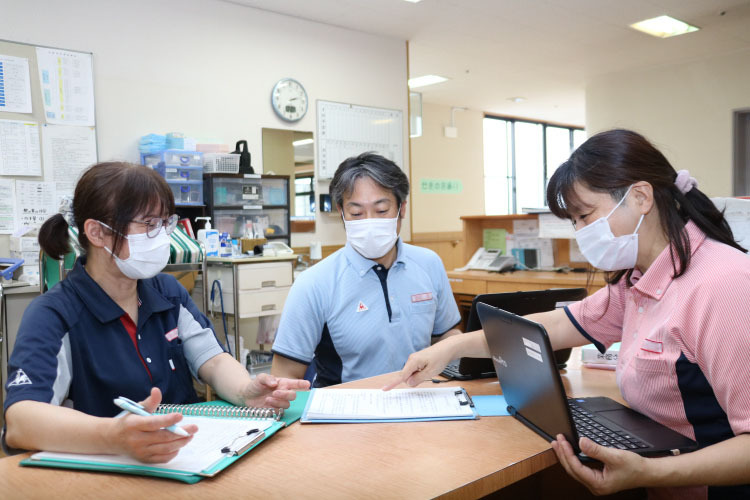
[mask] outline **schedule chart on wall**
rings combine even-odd
[[[375,152],[393,161],[401,167],[403,162],[403,114],[401,110],[371,107],[317,100],[318,126],[317,142],[318,146],[318,174],[320,179],[331,179],[340,163],[347,158],[369,151]]]

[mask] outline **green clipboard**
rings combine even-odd
[[[264,434],[236,455],[232,456],[226,456],[200,473],[178,470],[145,464],[131,465],[88,461],[77,459],[44,458],[38,459],[33,456],[25,459],[19,463],[23,466],[46,467],[68,469],[111,472],[172,479],[191,484],[197,483],[206,477],[212,477],[238,460],[282,428],[299,420],[307,402],[309,392],[298,392],[295,400],[291,402],[289,409],[285,410],[283,417],[264,430]],[[234,405],[224,401],[213,401],[195,404],[191,406],[209,406],[230,407]]]

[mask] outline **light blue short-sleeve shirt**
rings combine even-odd
[[[275,354],[306,364],[315,363],[316,375],[314,386],[321,387],[400,370],[410,354],[429,346],[432,336],[439,336],[458,324],[461,318],[443,265],[438,255],[431,250],[406,244],[399,239],[397,243],[397,258],[389,270],[376,270],[377,263],[360,255],[349,244],[301,274],[292,286],[284,308],[272,350]],[[385,287],[379,276],[385,279]]]

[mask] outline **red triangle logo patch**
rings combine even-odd
[[[368,307],[361,301],[359,301],[359,303],[357,307],[356,312],[363,312],[368,310]]]

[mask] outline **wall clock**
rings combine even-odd
[[[282,119],[289,122],[295,122],[301,120],[306,114],[308,107],[308,99],[307,94],[303,86],[296,80],[289,78],[285,78],[278,81],[273,88],[271,96],[271,100],[272,106],[276,114]]]

